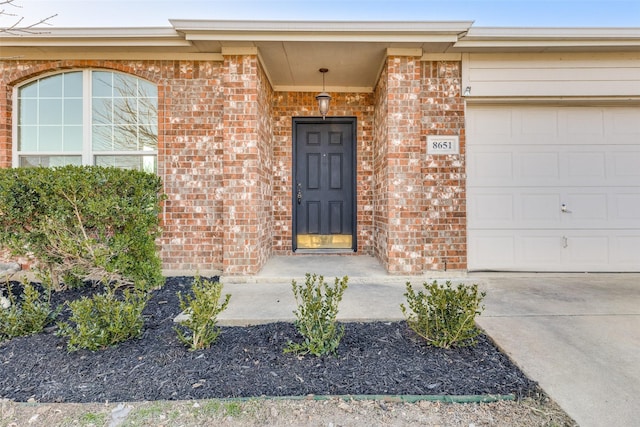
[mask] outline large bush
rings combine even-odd
[[[38,268],[56,284],[62,281],[69,284],[88,279],[109,282],[129,283],[147,289],[162,284],[161,265],[154,240],[159,236],[159,214],[161,182],[157,176],[142,172],[112,168],[67,166],[59,168],[26,168],[0,169],[0,246],[10,249],[14,255],[30,255],[36,259]]]

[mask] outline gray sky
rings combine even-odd
[[[7,7],[6,11],[25,18],[22,24],[31,24],[47,16],[59,14],[48,22],[56,27],[125,27],[170,26],[168,19],[258,20],[415,21],[468,20],[475,21],[475,26],[561,27],[640,27],[640,0],[403,0],[283,0],[277,1],[265,0],[31,0],[15,0],[22,8]],[[10,20],[16,17],[0,16],[0,26],[8,26]]]

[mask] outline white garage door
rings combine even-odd
[[[640,107],[495,106],[469,105],[467,114],[468,270],[539,271],[640,271]]]

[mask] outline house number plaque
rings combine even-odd
[[[446,154],[459,154],[459,136],[443,135],[427,135],[427,154],[431,155]]]

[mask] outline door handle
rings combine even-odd
[[[297,199],[297,203],[300,205],[302,201],[302,196],[301,185],[299,182],[297,185],[297,193],[296,197]]]
[[[563,203],[561,206],[561,212],[566,213],[571,213],[571,212],[567,207],[567,205]]]

